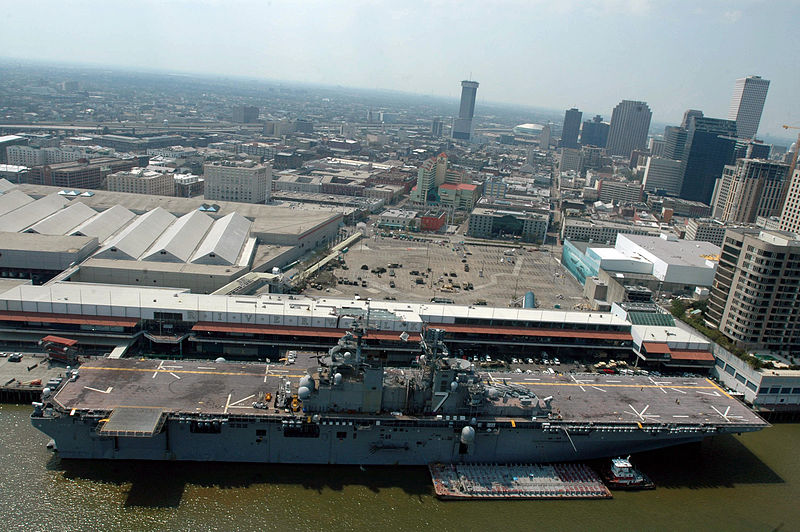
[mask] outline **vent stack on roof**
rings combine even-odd
[[[231,265],[235,263],[250,233],[251,222],[239,214],[234,212],[216,221],[191,259],[191,263],[214,265]]]
[[[184,263],[188,261],[192,253],[198,245],[214,222],[212,218],[200,211],[193,211],[181,217],[170,226],[140,259],[147,261],[172,262]]]

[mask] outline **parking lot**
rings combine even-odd
[[[437,236],[433,241],[403,240],[375,235],[356,243],[343,255],[347,269],[337,267],[333,272],[335,278],[328,280],[319,288],[310,287],[304,292],[310,295],[324,295],[350,297],[356,295],[378,299],[392,298],[408,301],[430,301],[434,297],[460,304],[484,304],[495,306],[521,305],[523,296],[529,291],[533,291],[537,307],[544,309],[558,308],[571,310],[584,303],[581,285],[565,271],[557,260],[560,256],[560,248],[538,250],[535,245],[522,248],[499,247],[481,244],[460,244],[462,236],[453,237],[451,241]],[[399,267],[389,268],[391,263]]]

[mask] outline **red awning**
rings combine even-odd
[[[643,342],[643,346],[647,353],[654,354],[667,354],[672,353],[667,343],[661,342]]]
[[[714,362],[714,358],[713,354],[707,351],[687,350],[671,350],[671,360],[694,361]]]
[[[57,336],[52,335],[48,335],[41,339],[41,342],[48,342],[60,344],[72,347],[78,343],[78,341],[73,339],[69,339]]]
[[[59,314],[51,313],[18,312],[0,311],[0,321],[33,322],[52,323],[82,325],[113,326],[118,327],[134,327],[139,323],[139,318],[133,318],[102,316]]]
[[[632,338],[629,332],[621,331],[591,331],[575,329],[541,329],[520,327],[498,326],[477,326],[461,324],[448,324],[430,323],[430,327],[442,329],[449,333],[460,333],[490,335],[527,336],[565,338],[580,338],[597,339],[620,340],[631,340]]]
[[[347,331],[346,329],[317,327],[285,326],[258,324],[244,324],[209,322],[199,322],[192,327],[192,331],[271,335],[337,338],[342,337]],[[392,340],[401,341],[400,333],[383,331],[370,331],[363,337],[367,340]],[[409,336],[407,341],[411,342],[420,341],[420,335],[414,334]]]

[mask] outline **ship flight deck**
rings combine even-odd
[[[144,359],[90,359],[81,366],[79,379],[65,383],[53,397],[53,403],[65,411],[112,411],[123,408],[156,409],[164,413],[275,415],[295,415],[282,410],[254,408],[253,403],[262,399],[266,393],[274,394],[289,379],[296,390],[298,379],[315,363],[311,358],[301,357],[296,365],[195,361],[175,361]],[[582,374],[531,374],[483,372],[480,376],[491,384],[525,386],[542,398],[552,397],[552,421],[561,423],[647,425],[698,425],[762,428],[768,425],[764,420],[708,379],[699,378]]]

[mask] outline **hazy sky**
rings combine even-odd
[[[800,41],[797,25],[800,2],[792,0],[695,0],[691,1],[609,0],[429,1],[316,1],[158,0],[17,1],[0,0],[4,20],[0,56],[191,72],[243,75],[281,80],[316,82],[370,88],[392,88],[404,91],[458,97],[460,80],[470,76],[481,83],[477,100],[517,103],[555,109],[577,106],[586,112],[602,113],[608,120],[612,108],[623,98],[648,101],[656,121],[678,123],[685,108],[701,108],[707,115],[726,118],[735,78],[753,74],[772,80],[759,132],[786,137],[779,125],[786,123],[800,126],[798,53]]]

